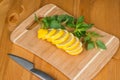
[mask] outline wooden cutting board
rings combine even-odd
[[[29,30],[28,29],[34,22],[34,14],[36,14],[40,17],[48,16],[58,14],[68,14],[63,10],[52,4],[49,4],[41,8],[35,12],[25,20],[12,32],[11,37],[11,41],[16,44],[26,49],[34,54],[38,56],[56,68],[69,78],[71,80],[91,80],[104,66],[111,58],[115,53],[117,50],[119,46],[119,39],[114,36],[98,29],[94,27],[91,30],[95,31],[105,36],[101,38],[102,42],[103,40],[106,46],[107,46],[107,50],[95,49],[94,49],[87,51],[84,48],[84,50],[81,54],[76,56],[72,56],[68,54],[62,50],[57,48],[57,47],[50,43],[44,40],[38,39],[37,36],[37,31],[39,27],[39,25],[36,25],[33,29]]]

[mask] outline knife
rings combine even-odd
[[[25,59],[18,56],[12,54],[8,54],[11,59],[12,59],[19,64],[24,67],[24,68],[32,73],[43,80],[54,80],[51,76],[44,72],[34,68],[34,64],[31,62]]]

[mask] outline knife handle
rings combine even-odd
[[[35,73],[35,75],[43,80],[54,80],[51,76],[44,72],[34,68],[30,70],[34,75]]]

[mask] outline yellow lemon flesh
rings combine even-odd
[[[64,34],[64,30],[60,30],[60,28],[57,33],[51,37],[53,43],[55,42],[53,41],[59,38]]]
[[[55,29],[49,29],[49,33],[44,37],[48,40],[46,41],[51,41],[51,37],[56,34],[57,30]]]
[[[65,35],[64,33],[60,38],[53,40],[54,45],[55,44],[59,44],[62,43],[66,40],[67,40],[70,34],[69,35],[68,31],[64,30]]]
[[[78,45],[81,45],[82,48],[82,43],[80,42],[78,38],[76,38],[75,42],[70,46],[68,47],[63,48],[66,50],[71,50],[75,49]]]
[[[80,49],[73,51],[65,51],[69,54],[72,55],[76,55],[80,54],[83,50],[82,46]]]
[[[67,30],[55,29],[39,29],[38,32],[38,38],[45,39],[50,42],[51,42],[57,46],[57,47],[62,49],[66,52],[71,55],[77,55],[81,53],[83,51],[82,44],[77,37],[75,37],[71,32],[70,34]]]
[[[38,38],[44,39],[46,38],[44,38],[47,33],[48,33],[48,30],[46,29],[39,29],[38,32]]]
[[[65,48],[71,45],[75,42],[75,38],[73,34],[71,32],[70,35],[68,39],[62,43],[60,44],[56,44],[57,47],[60,48],[64,49]]]

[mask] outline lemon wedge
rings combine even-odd
[[[73,44],[75,42],[75,38],[73,34],[71,33],[70,32],[69,38],[62,43],[61,44],[57,44],[55,45],[59,48],[65,49],[64,48],[69,46]]]
[[[68,31],[64,30],[64,34],[59,38],[55,40],[53,40],[54,45],[55,44],[59,44],[62,43],[66,40],[67,40],[70,34],[69,35]]]

